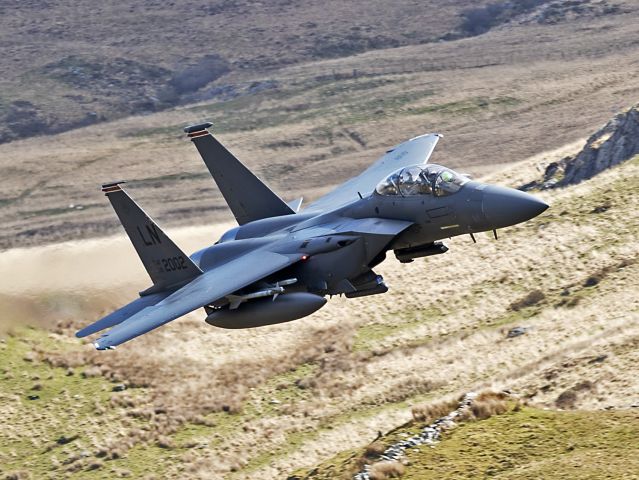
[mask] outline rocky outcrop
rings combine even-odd
[[[627,110],[618,114],[601,129],[591,136],[582,150],[575,156],[565,158],[558,162],[552,162],[546,168],[543,179],[531,182],[519,188],[524,190],[556,188],[579,183],[592,177],[605,170],[632,158],[639,153],[639,103]]]
[[[592,177],[600,172],[631,158],[639,153],[639,103],[627,111],[617,115],[603,128],[590,137],[582,151],[575,157],[566,161],[564,169],[564,176],[557,185],[575,184]]]

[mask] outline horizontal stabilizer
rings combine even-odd
[[[119,309],[77,332],[76,336],[80,338],[88,336],[119,324],[140,311],[147,307],[154,305],[167,297],[171,292],[166,292],[153,294],[141,297]]]
[[[212,123],[205,123],[184,128],[188,137],[192,140],[236,219],[240,225],[256,220],[295,213],[296,212],[245,166],[215,138],[207,130]]]
[[[302,259],[303,254],[292,254],[288,255],[256,250],[228,262],[199,276],[191,282],[172,293],[156,304],[142,309],[104,334],[94,342],[95,347],[100,350],[110,349],[118,345],[150,331],[163,325],[198,308],[208,305],[236,291],[262,279]]]

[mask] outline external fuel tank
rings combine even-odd
[[[205,320],[208,324],[223,328],[232,329],[249,328],[287,322],[307,316],[320,309],[327,301],[324,297],[306,292],[294,292],[280,295],[273,299],[272,297],[258,299],[245,302],[235,309],[222,308],[211,313]]]

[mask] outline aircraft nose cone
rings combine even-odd
[[[493,229],[514,225],[528,220],[535,217],[540,214],[548,208],[547,204],[534,196],[524,192],[511,188],[496,186],[488,186],[484,191],[482,203],[482,209],[486,218]]]

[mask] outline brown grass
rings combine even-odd
[[[369,472],[371,480],[385,480],[393,478],[399,478],[405,473],[405,469],[404,465],[399,462],[393,461],[385,461],[373,464]]]
[[[471,407],[466,411],[462,417],[463,420],[475,419],[482,420],[490,417],[494,415],[499,415],[509,410],[514,403],[510,396],[503,392],[497,392],[490,390],[484,390],[478,394],[476,398],[472,401]],[[453,400],[430,403],[419,405],[412,407],[411,411],[414,422],[429,424],[442,417],[447,415],[458,407],[461,397]]]
[[[446,415],[457,408],[459,402],[458,398],[453,400],[443,401],[419,405],[412,407],[411,412],[414,421],[417,422],[429,424],[437,419]]]
[[[370,458],[374,458],[378,457],[386,450],[386,446],[381,442],[377,441],[370,444],[366,447],[364,452],[364,456]]]
[[[420,388],[429,389],[428,398],[438,399],[457,391],[509,388],[544,406],[553,406],[560,393],[587,380],[597,389],[577,389],[577,408],[624,407],[637,393],[636,356],[639,334],[636,293],[639,265],[631,262],[618,269],[624,259],[637,259],[638,199],[632,187],[639,175],[638,165],[630,164],[571,189],[542,194],[554,206],[539,219],[505,230],[498,243],[478,235],[478,245],[461,238],[452,240],[448,260],[434,259],[401,266],[391,259],[378,269],[394,287],[387,295],[349,301],[337,298],[310,319],[262,329],[228,332],[204,325],[199,312],[133,341],[112,352],[92,352],[90,345],[78,346],[72,337],[73,327],[94,319],[135,295],[141,275],[135,278],[136,260],[123,248],[85,249],[87,243],[0,254],[1,267],[16,265],[2,281],[2,290],[12,299],[27,294],[41,302],[35,311],[26,301],[13,303],[2,314],[21,313],[16,307],[23,305],[53,321],[42,344],[33,348],[30,365],[43,360],[72,370],[74,380],[90,381],[96,377],[82,378],[83,371],[130,386],[125,392],[109,392],[111,400],[96,406],[95,424],[87,425],[85,434],[93,443],[91,454],[119,451],[124,457],[132,446],[155,445],[159,438],[186,438],[167,454],[181,454],[183,445],[209,444],[207,448],[193,448],[185,469],[195,464],[192,478],[211,476],[280,478],[294,468],[370,442],[378,431],[387,431],[409,420],[410,414],[403,405],[391,403],[406,396],[411,403],[424,403]],[[519,319],[508,306],[536,288],[547,296],[530,322],[530,333],[508,343],[493,323],[496,319],[517,324]],[[127,283],[108,277],[108,270],[84,268],[106,253],[122,255]],[[8,421],[3,435],[38,439],[38,425]],[[353,334],[369,334],[372,325],[385,334],[370,337],[371,350],[353,351]],[[498,174],[498,181],[513,179],[535,169],[537,159]],[[590,202],[608,195],[612,208],[594,216]],[[596,288],[584,287],[586,278],[605,270]],[[561,297],[581,299],[574,307],[557,306]],[[85,469],[90,459],[77,458],[68,468]],[[76,265],[80,256],[84,261],[64,277],[64,265]],[[169,476],[181,476],[177,463],[168,467]],[[499,410],[490,402],[477,416]],[[425,421],[439,413],[428,409],[420,414]],[[7,365],[7,374],[19,378],[20,370]],[[42,263],[45,275],[35,267],[45,256],[53,261]],[[412,392],[406,382],[426,382]],[[195,433],[185,434],[184,425],[196,424]],[[27,384],[42,383],[46,392],[46,375]],[[93,285],[85,293],[82,283]],[[22,340],[32,346],[27,334]],[[568,297],[560,295],[568,287]]]
[[[286,199],[302,195],[309,200],[363,169],[392,145],[418,134],[434,130],[447,134],[435,153],[435,160],[477,175],[582,138],[609,119],[611,112],[635,101],[639,90],[635,82],[639,66],[628,59],[636,58],[635,46],[626,40],[637,36],[637,6],[626,0],[627,14],[548,25],[510,25],[473,39],[381,50],[338,60],[327,60],[286,67],[263,74],[279,82],[279,89],[222,106],[203,105],[128,119],[42,139],[33,139],[0,146],[0,170],[5,186],[0,204],[0,247],[34,245],[66,239],[94,237],[121,231],[116,219],[97,186],[106,179],[121,178],[133,180],[130,191],[162,224],[180,225],[228,220],[231,216],[190,142],[180,139],[180,125],[206,117],[221,123],[220,139]],[[439,7],[428,14],[451,16],[452,6]],[[317,79],[331,71],[352,76],[340,79]],[[17,50],[11,52],[32,69],[33,62]],[[437,28],[420,21],[418,30]],[[361,72],[362,77],[352,78],[353,69]],[[103,15],[113,15],[120,9],[115,7]],[[21,70],[12,62],[12,75]],[[145,128],[144,136],[130,135]],[[553,38],[553,42],[539,42],[539,38]],[[392,12],[403,11],[399,3]]]
[[[494,415],[500,415],[508,411],[511,406],[512,401],[507,394],[500,392],[485,391],[487,392],[481,392],[472,403],[470,411],[475,419],[480,420],[487,419]]]

